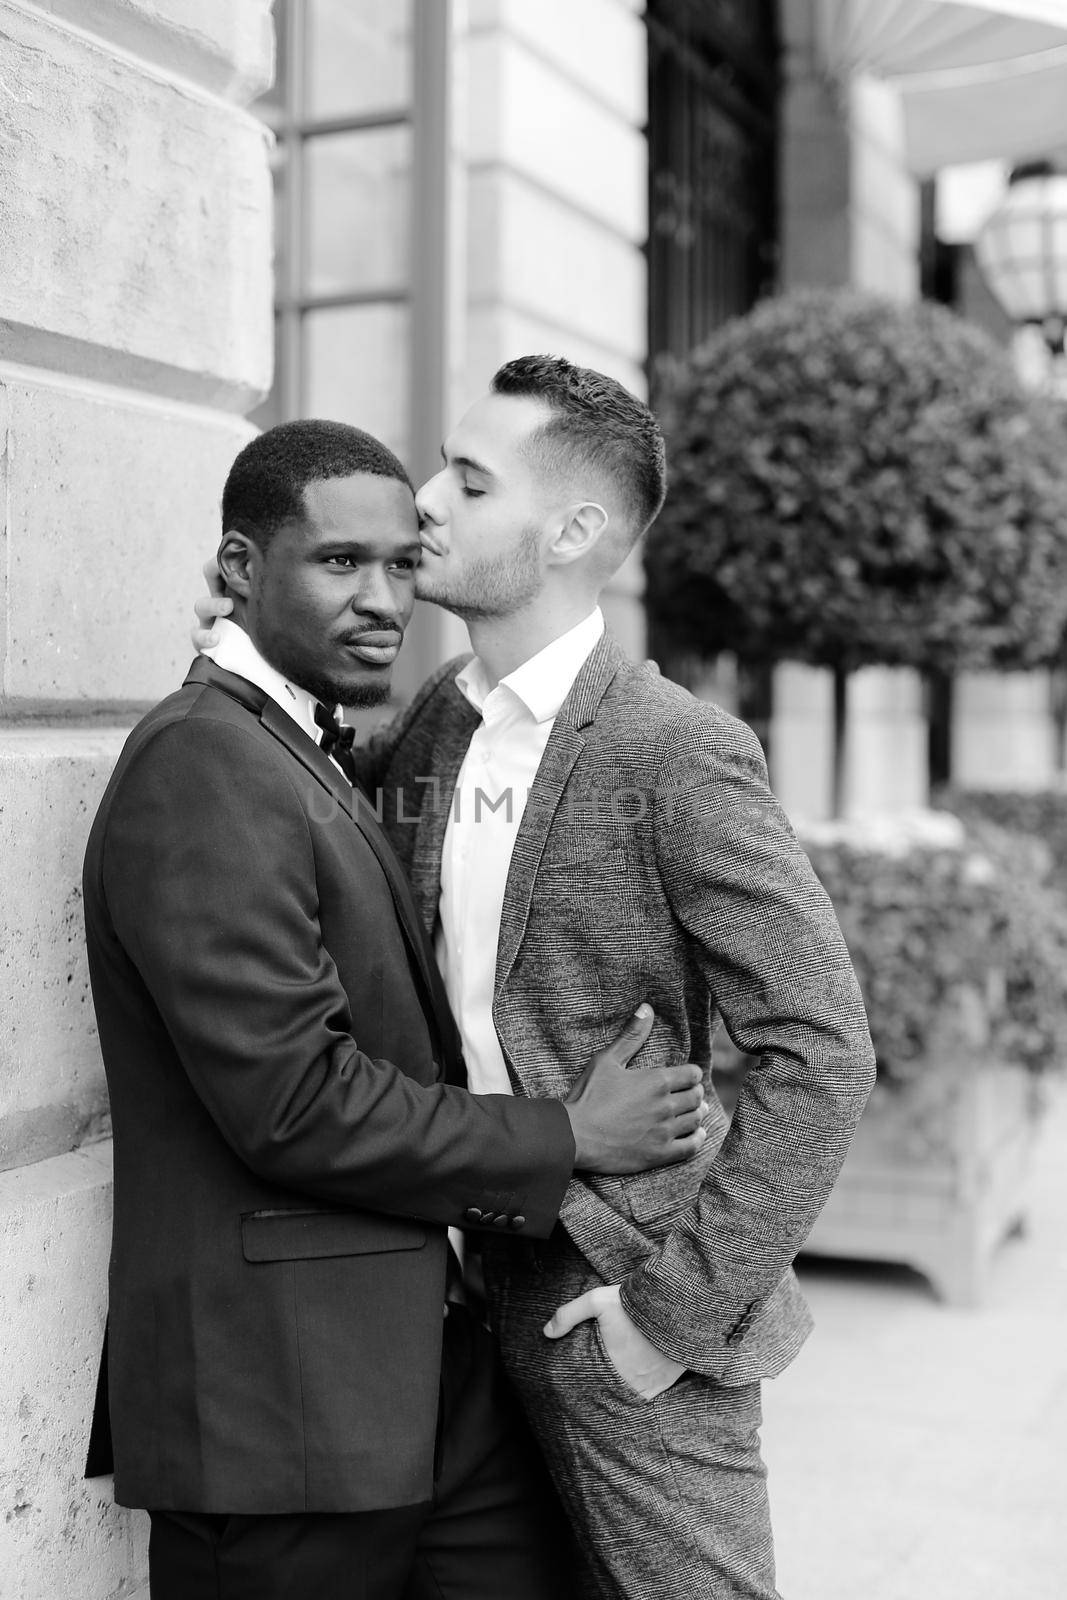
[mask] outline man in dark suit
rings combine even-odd
[[[381,699],[410,611],[420,544],[409,482],[397,459],[364,433],[335,424],[293,423],[260,436],[240,453],[225,487],[219,564],[237,608],[213,660],[197,660],[183,685],[132,732],[98,811],[85,858],[84,891],[91,978],[114,1119],[115,1213],[110,1283],[110,1415],[117,1500],[150,1510],[153,1600],[288,1600],[546,1597],[558,1594],[534,1474],[502,1412],[493,1354],[474,1318],[446,1304],[449,1224],[515,1238],[548,1236],[573,1169],[627,1172],[692,1154],[702,1142],[696,1069],[631,1074],[619,1070],[647,1037],[649,1018],[633,1020],[613,1047],[599,1052],[569,1100],[468,1095],[456,1031],[426,937],[390,844],[349,781],[346,738],[334,708]]]

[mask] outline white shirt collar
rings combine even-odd
[[[592,613],[500,680],[496,687],[508,690],[521,702],[536,723],[555,719],[578,674],[606,629],[601,609],[597,606]],[[487,699],[492,691],[484,665],[476,655],[457,675],[455,683],[475,710],[482,714]]]
[[[265,691],[316,744],[320,743],[321,732],[314,715],[318,701],[305,689],[291,682],[262,656],[246,631],[228,619],[222,617],[213,624],[220,637],[219,644],[200,652],[213,660],[221,668],[245,679]]]

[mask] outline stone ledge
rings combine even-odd
[[[108,46],[121,48],[166,72],[182,76],[234,103],[245,104],[271,84],[274,71],[274,33],[270,14],[272,0],[144,0],[37,0],[38,7],[86,32],[94,34]]]

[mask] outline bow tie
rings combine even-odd
[[[327,757],[333,757],[352,782],[354,771],[351,754],[356,736],[356,728],[338,721],[332,713],[321,703],[316,703],[314,714],[315,723],[322,731],[320,747]]]

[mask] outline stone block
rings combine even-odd
[[[272,307],[271,193],[265,129],[250,114],[211,98],[181,80],[168,81],[37,12],[0,0],[0,32],[4,37],[0,115],[0,247],[5,265],[0,281],[0,337],[5,358],[237,411],[248,410],[269,387]]]
[[[518,40],[634,125],[643,125],[647,117],[647,35],[640,16],[617,0],[539,0],[535,6],[524,0],[474,0],[470,8],[470,26],[475,35],[495,29]]]
[[[849,728],[845,780],[845,814],[897,813],[924,807],[929,804],[928,731],[923,713],[921,680],[912,670],[869,667],[853,674],[849,683]]]
[[[830,814],[832,781],[832,681],[828,671],[789,661],[780,665],[774,673],[773,713],[770,734],[770,772],[772,787],[789,815],[795,822],[821,820]]]
[[[953,721],[952,778],[957,786],[970,789],[1033,790],[1061,783],[1055,764],[1055,741],[1049,680],[1046,672],[1022,673],[964,673],[957,678]]]
[[[101,38],[110,47],[117,46],[168,73],[178,74],[235,103],[244,104],[271,85],[274,69],[274,41],[269,0],[161,0],[37,0],[37,8]]]
[[[636,244],[516,175],[494,169],[482,169],[471,178],[468,209],[468,296],[471,305],[501,300],[527,315],[558,325],[580,329],[587,339],[612,349],[633,365],[642,362],[646,348],[647,273],[644,254]]]
[[[100,1145],[0,1175],[0,1319],[5,1331],[5,1358],[0,1379],[0,1527],[0,1594],[18,1600],[114,1600],[129,1594],[146,1575],[146,1517],[114,1507],[109,1479],[82,1479],[105,1308],[111,1208],[110,1145]]]
[[[783,96],[780,184],[783,207],[796,212],[830,213],[848,205],[850,200],[851,154],[848,131],[842,111],[829,86],[822,79],[802,80],[788,84]]]
[[[903,244],[900,238],[886,223],[885,217],[863,211],[855,211],[851,220],[851,282],[855,286],[908,304],[916,299],[919,286],[919,263],[917,251]]]
[[[468,49],[468,154],[473,167],[502,166],[523,174],[639,245],[647,233],[647,146],[641,131],[517,42],[499,33],[474,34]]]
[[[63,380],[41,382],[0,368],[0,482],[6,474],[6,585],[0,576],[0,640],[3,644],[2,711],[61,701],[74,706],[104,702],[152,702],[179,684],[192,653],[188,638],[192,601],[201,590],[200,567],[218,544],[220,493],[233,457],[254,431],[245,420]]]
[[[106,1128],[107,1099],[89,983],[82,916],[81,871],[86,839],[97,805],[125,737],[124,730],[27,729],[0,728],[0,946],[0,1169],[31,1163],[71,1149]]]

